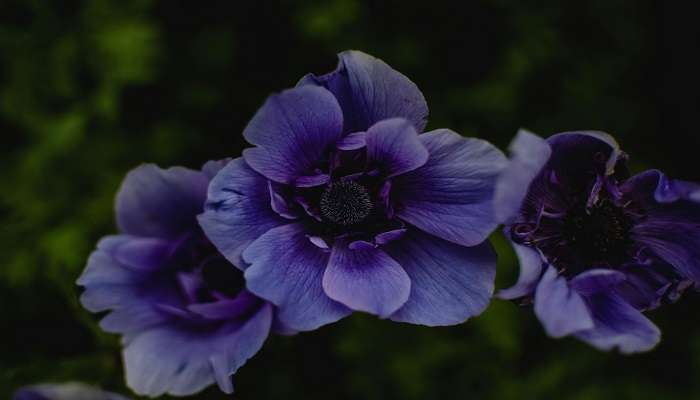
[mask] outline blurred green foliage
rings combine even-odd
[[[268,94],[293,85],[304,73],[332,70],[336,52],[353,47],[379,56],[410,77],[423,89],[431,108],[430,128],[449,127],[465,135],[485,138],[504,148],[520,125],[545,135],[571,129],[601,129],[616,134],[639,168],[652,164],[685,179],[700,179],[683,145],[692,113],[683,100],[699,89],[678,54],[689,48],[668,14],[683,16],[683,11],[648,1],[600,0],[582,3],[503,0],[459,3],[439,0],[420,2],[339,0],[207,2],[132,0],[1,1],[0,7],[0,169],[0,398],[7,398],[17,387],[35,382],[81,380],[126,394],[117,337],[100,332],[95,318],[79,307],[74,283],[98,237],[114,231],[112,198],[125,172],[142,162],[197,167],[207,160],[238,155],[245,145],[239,132]],[[274,337],[235,377],[238,398],[371,399],[688,399],[700,397],[700,322],[693,311],[699,296],[694,295],[650,315],[664,331],[663,343],[653,352],[630,357],[601,353],[571,339],[548,340],[530,310],[496,300],[485,314],[461,326],[429,329],[357,315],[315,332],[289,337]],[[498,287],[507,286],[517,275],[514,256],[498,233],[492,239],[500,254]],[[225,398],[214,387],[195,398]]]

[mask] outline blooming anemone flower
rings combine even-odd
[[[14,400],[129,400],[129,399],[115,393],[104,391],[94,387],[81,383],[72,383],[54,384],[39,384],[25,387],[20,389],[15,392],[12,398]]]
[[[167,393],[174,395],[188,395],[199,391],[216,381],[224,392],[234,391],[229,376],[258,351],[267,337],[273,320],[273,306],[245,290],[242,272],[223,258],[205,237],[195,217],[202,211],[210,178],[223,166],[225,162],[208,162],[200,172],[180,167],[161,169],[153,165],[143,165],[131,171],[126,177],[116,198],[116,213],[120,234],[104,237],[89,258],[86,269],[77,282],[86,288],[81,297],[82,306],[93,312],[111,311],[99,323],[105,331],[123,334],[123,355],[128,385],[139,394],[157,396]]]
[[[447,325],[460,323],[484,310],[492,294],[495,270],[495,255],[485,239],[497,225],[492,216],[492,195],[496,177],[507,161],[501,152],[485,141],[461,137],[446,129],[421,134],[428,110],[422,95],[413,83],[380,60],[359,52],[342,52],[338,69],[328,75],[304,77],[297,87],[269,97],[242,133],[253,146],[219,172],[210,185],[205,212],[199,220],[207,236],[230,261],[245,268],[247,289],[279,306],[279,319],[294,330],[309,330],[340,319],[355,309],[398,321],[429,325]]]
[[[505,234],[512,242],[520,262],[520,277],[515,286],[498,292],[499,298],[533,300],[535,313],[551,337],[572,335],[600,349],[607,350],[616,348],[625,353],[645,351],[654,347],[660,338],[659,329],[640,312],[656,308],[665,300],[675,300],[686,287],[700,278],[700,186],[670,179],[654,169],[630,178],[626,165],[627,158],[613,138],[602,132],[574,132],[557,134],[545,140],[522,130],[510,146],[514,157],[497,184],[494,209],[500,220],[506,223]]]

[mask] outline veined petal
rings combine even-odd
[[[390,316],[392,320],[430,326],[442,326],[459,324],[483,312],[489,303],[494,287],[496,256],[488,241],[473,247],[463,247],[412,228],[400,239],[386,246],[387,253],[401,265],[411,279],[411,290],[408,300],[400,309]]]
[[[574,335],[578,338],[601,350],[609,350],[616,348],[623,353],[636,353],[650,350],[660,341],[660,331],[655,325],[638,311],[615,295],[605,292],[600,292],[587,298],[587,303],[590,308],[594,323],[594,328],[578,332]]]
[[[122,183],[116,198],[116,205],[117,223],[121,231],[128,234],[147,237],[171,238],[196,227],[196,215],[201,212],[206,196],[209,180],[204,173],[180,167],[173,167],[166,169],[162,169],[152,164],[144,164],[130,171]]]
[[[510,222],[520,209],[529,189],[531,183],[538,175],[549,159],[551,154],[551,148],[545,140],[526,130],[521,129],[509,147],[511,158],[509,164],[502,172],[497,181],[494,194],[494,212],[498,221],[504,223]]]
[[[386,177],[391,177],[415,170],[425,164],[429,156],[428,151],[419,139],[418,133],[408,120],[398,118],[380,121],[368,129],[366,136],[367,156],[370,165],[377,166]]]
[[[411,284],[411,280],[402,267],[382,250],[372,247],[354,250],[350,249],[344,241],[336,241],[331,253],[327,268],[323,277],[323,289],[328,296],[354,310],[368,312],[384,318],[390,315],[405,303],[409,296]]]
[[[535,295],[535,312],[550,337],[559,338],[581,331],[590,329],[594,327],[594,323],[587,306],[582,297],[575,291],[570,288],[565,278],[559,275],[555,267],[549,266],[537,287]]]
[[[377,122],[387,118],[401,117],[410,121],[417,131],[421,132],[424,128],[428,118],[428,108],[425,100],[418,87],[405,76],[392,68],[381,60],[359,51],[346,51],[338,55],[339,61],[337,69],[329,74],[318,76],[310,74],[301,79],[298,85],[315,85],[324,87],[331,91],[338,100],[343,111],[344,117],[344,133],[364,131]]]
[[[274,212],[271,206],[271,200],[268,188],[268,181],[262,176],[250,168],[242,158],[234,159],[223,169],[217,175],[212,181],[210,186],[204,213],[199,216],[199,222],[208,238],[229,261],[239,268],[243,268],[244,264],[241,259],[241,253],[251,242],[273,227],[281,225],[287,221]]]
[[[231,322],[213,330],[190,330],[182,328],[163,326],[125,337],[124,361],[127,383],[136,393],[153,397],[169,394],[177,396],[184,396],[196,393],[216,381],[220,382],[221,389],[229,393],[232,388],[225,381],[242,365],[259,350],[268,335],[272,320],[272,309],[270,305],[264,305],[246,322]]]
[[[313,175],[314,170],[324,153],[341,137],[343,120],[342,112],[335,97],[326,89],[310,86],[302,86],[270,96],[248,124],[243,133],[246,140],[257,147],[244,150],[243,155],[246,161],[255,171],[276,182],[292,185],[299,176]]]
[[[351,310],[327,296],[322,287],[322,278],[328,262],[329,254],[315,245],[306,236],[302,224],[290,224],[274,228],[262,235],[245,250],[243,257],[250,265],[245,272],[248,290],[278,306],[278,317],[283,324],[294,330],[303,331],[312,330],[326,324],[334,322],[350,314]]]
[[[483,242],[498,224],[493,215],[492,202],[494,188],[497,176],[505,166],[506,160],[503,154],[491,144],[482,140],[470,138],[464,138],[449,130],[436,130],[418,136],[430,153],[428,161],[421,167],[408,173],[396,177],[392,186],[392,196],[398,203],[396,212],[398,217],[426,232],[458,244],[472,246]]]

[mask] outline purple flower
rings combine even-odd
[[[199,219],[206,234],[222,253],[236,265],[248,265],[245,274],[248,290],[278,306],[280,321],[297,330],[310,330],[338,320],[356,309],[393,320],[434,326],[457,324],[483,311],[492,297],[496,257],[486,239],[497,225],[492,216],[492,196],[495,180],[506,161],[501,152],[485,141],[461,137],[446,129],[421,134],[428,111],[422,94],[410,80],[377,59],[357,51],[341,53],[338,69],[328,75],[304,77],[296,88],[269,97],[242,134],[253,145],[212,179],[204,214]]]
[[[179,167],[161,169],[154,165],[143,165],[131,171],[126,177],[116,198],[116,215],[120,234],[102,238],[88,260],[86,269],[77,282],[86,288],[81,297],[82,305],[92,312],[110,311],[99,323],[105,331],[123,334],[123,355],[128,385],[137,393],[154,397],[167,393],[174,395],[188,395],[199,391],[216,381],[223,392],[231,393],[233,389],[229,376],[258,351],[267,337],[273,320],[273,306],[245,290],[241,271],[226,261],[206,238],[198,225],[196,216],[202,211],[210,178],[224,166],[226,162],[208,162],[200,172]]]
[[[522,130],[511,145],[512,160],[497,183],[494,209],[499,219],[506,223],[505,234],[512,242],[520,262],[520,277],[516,285],[497,294],[500,298],[533,301],[535,313],[551,337],[572,335],[600,349],[607,350],[616,348],[625,353],[646,351],[655,346],[660,338],[659,329],[641,313],[656,308],[665,301],[677,299],[682,291],[700,278],[700,186],[667,178],[660,171],[652,170],[631,177],[626,167],[627,155],[621,151],[612,137],[602,132],[574,132],[557,134],[545,140]]]
[[[29,386],[20,389],[15,392],[12,398],[14,400],[130,400],[118,394],[100,390],[100,389],[81,383],[70,383],[54,384],[41,384]]]

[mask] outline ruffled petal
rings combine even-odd
[[[496,268],[496,256],[488,241],[473,247],[463,247],[422,232],[412,228],[401,239],[386,246],[386,252],[402,266],[411,279],[411,291],[407,302],[396,312],[390,316],[391,320],[431,326],[443,326],[459,324],[483,312],[489,303],[493,291]]]
[[[494,212],[498,221],[502,223],[508,223],[519,211],[526,196],[531,183],[538,175],[549,159],[551,154],[551,148],[545,140],[526,130],[521,129],[509,147],[511,154],[510,162],[500,175],[496,184],[494,195]]]
[[[180,167],[173,167],[166,169],[162,169],[152,164],[144,164],[129,172],[123,182],[116,198],[116,208],[117,224],[122,232],[138,236],[150,237],[171,238],[196,227],[196,221],[195,216],[201,212],[206,196],[209,180],[204,173]]]
[[[510,300],[533,294],[542,275],[544,264],[542,255],[536,250],[530,247],[520,245],[510,241],[515,252],[519,262],[520,272],[518,280],[512,287],[505,289],[499,290],[495,296],[501,299]]]
[[[650,170],[635,176],[626,181],[620,188],[626,201],[637,202],[646,213],[646,217],[632,228],[631,233],[633,240],[646,246],[659,257],[673,266],[679,274],[696,282],[700,282],[700,205],[697,198],[700,192],[700,186],[687,182],[671,180],[658,170]]]
[[[303,331],[313,330],[323,325],[334,322],[350,314],[351,310],[328,297],[323,290],[322,277],[328,263],[329,254],[312,243],[305,235],[302,224],[289,224],[272,229],[260,237],[245,250],[243,257],[250,265],[245,272],[248,289],[255,294],[271,302],[279,307],[278,316],[282,323],[294,330]]]
[[[342,241],[336,241],[331,254],[322,282],[325,293],[331,298],[345,305],[354,310],[367,312],[385,318],[394,312],[405,303],[409,296],[411,285],[411,281],[402,267],[393,259],[381,250],[374,247],[352,250]]]
[[[400,118],[394,118],[379,122],[370,127],[366,135],[367,156],[370,166],[379,168],[386,177],[391,177],[415,170],[425,164],[430,154],[419,139],[418,133],[408,120]]]
[[[536,289],[534,306],[536,314],[549,336],[556,338],[564,337],[573,333],[593,328],[594,323],[587,306],[581,296],[575,291],[570,288],[565,278],[559,275],[555,267],[549,266]]]
[[[590,296],[602,292],[608,292],[625,280],[625,274],[618,271],[606,269],[591,269],[580,274],[571,279],[569,285],[571,289],[583,296]]]
[[[403,220],[429,233],[455,243],[470,246],[482,243],[498,225],[493,216],[492,201],[496,178],[506,164],[506,160],[502,152],[486,141],[470,138],[464,138],[449,130],[437,130],[418,136],[430,153],[428,161],[420,168],[395,178],[392,188],[392,197],[397,204],[396,214]]]
[[[310,86],[302,86],[270,96],[248,124],[243,133],[246,140],[257,147],[244,150],[243,155],[247,163],[255,170],[269,179],[280,183],[293,184],[297,178],[315,174],[315,170],[324,153],[341,137],[343,120],[342,112],[335,97],[328,91],[322,88]]]
[[[576,337],[601,350],[609,350],[616,348],[623,353],[633,353],[647,351],[653,348],[660,341],[660,330],[637,310],[612,293],[600,292],[592,296],[586,298],[589,307],[594,321],[594,328],[575,333]]]
[[[242,158],[237,158],[229,163],[212,181],[210,186],[204,213],[199,216],[199,222],[208,238],[226,258],[239,268],[243,268],[244,264],[241,259],[241,253],[251,242],[270,229],[288,222],[272,210],[270,194],[268,188],[268,181],[262,176],[250,168]]]
[[[260,349],[268,335],[272,320],[272,309],[270,305],[264,305],[251,318],[244,322],[230,322],[211,330],[178,328],[163,326],[125,337],[124,361],[128,386],[138,394],[155,397],[167,394],[178,396],[190,395],[198,392],[216,381],[224,391],[230,393],[233,389],[228,378],[242,365]]]
[[[381,60],[359,51],[346,51],[338,55],[339,61],[337,69],[329,74],[318,76],[310,74],[301,79],[298,85],[316,85],[324,87],[331,91],[338,100],[343,111],[345,123],[344,128],[344,133],[363,131],[367,129],[372,125],[384,119],[399,117],[409,120],[420,133],[426,125],[428,114],[428,108],[425,99],[417,86],[405,76],[392,68]]]

